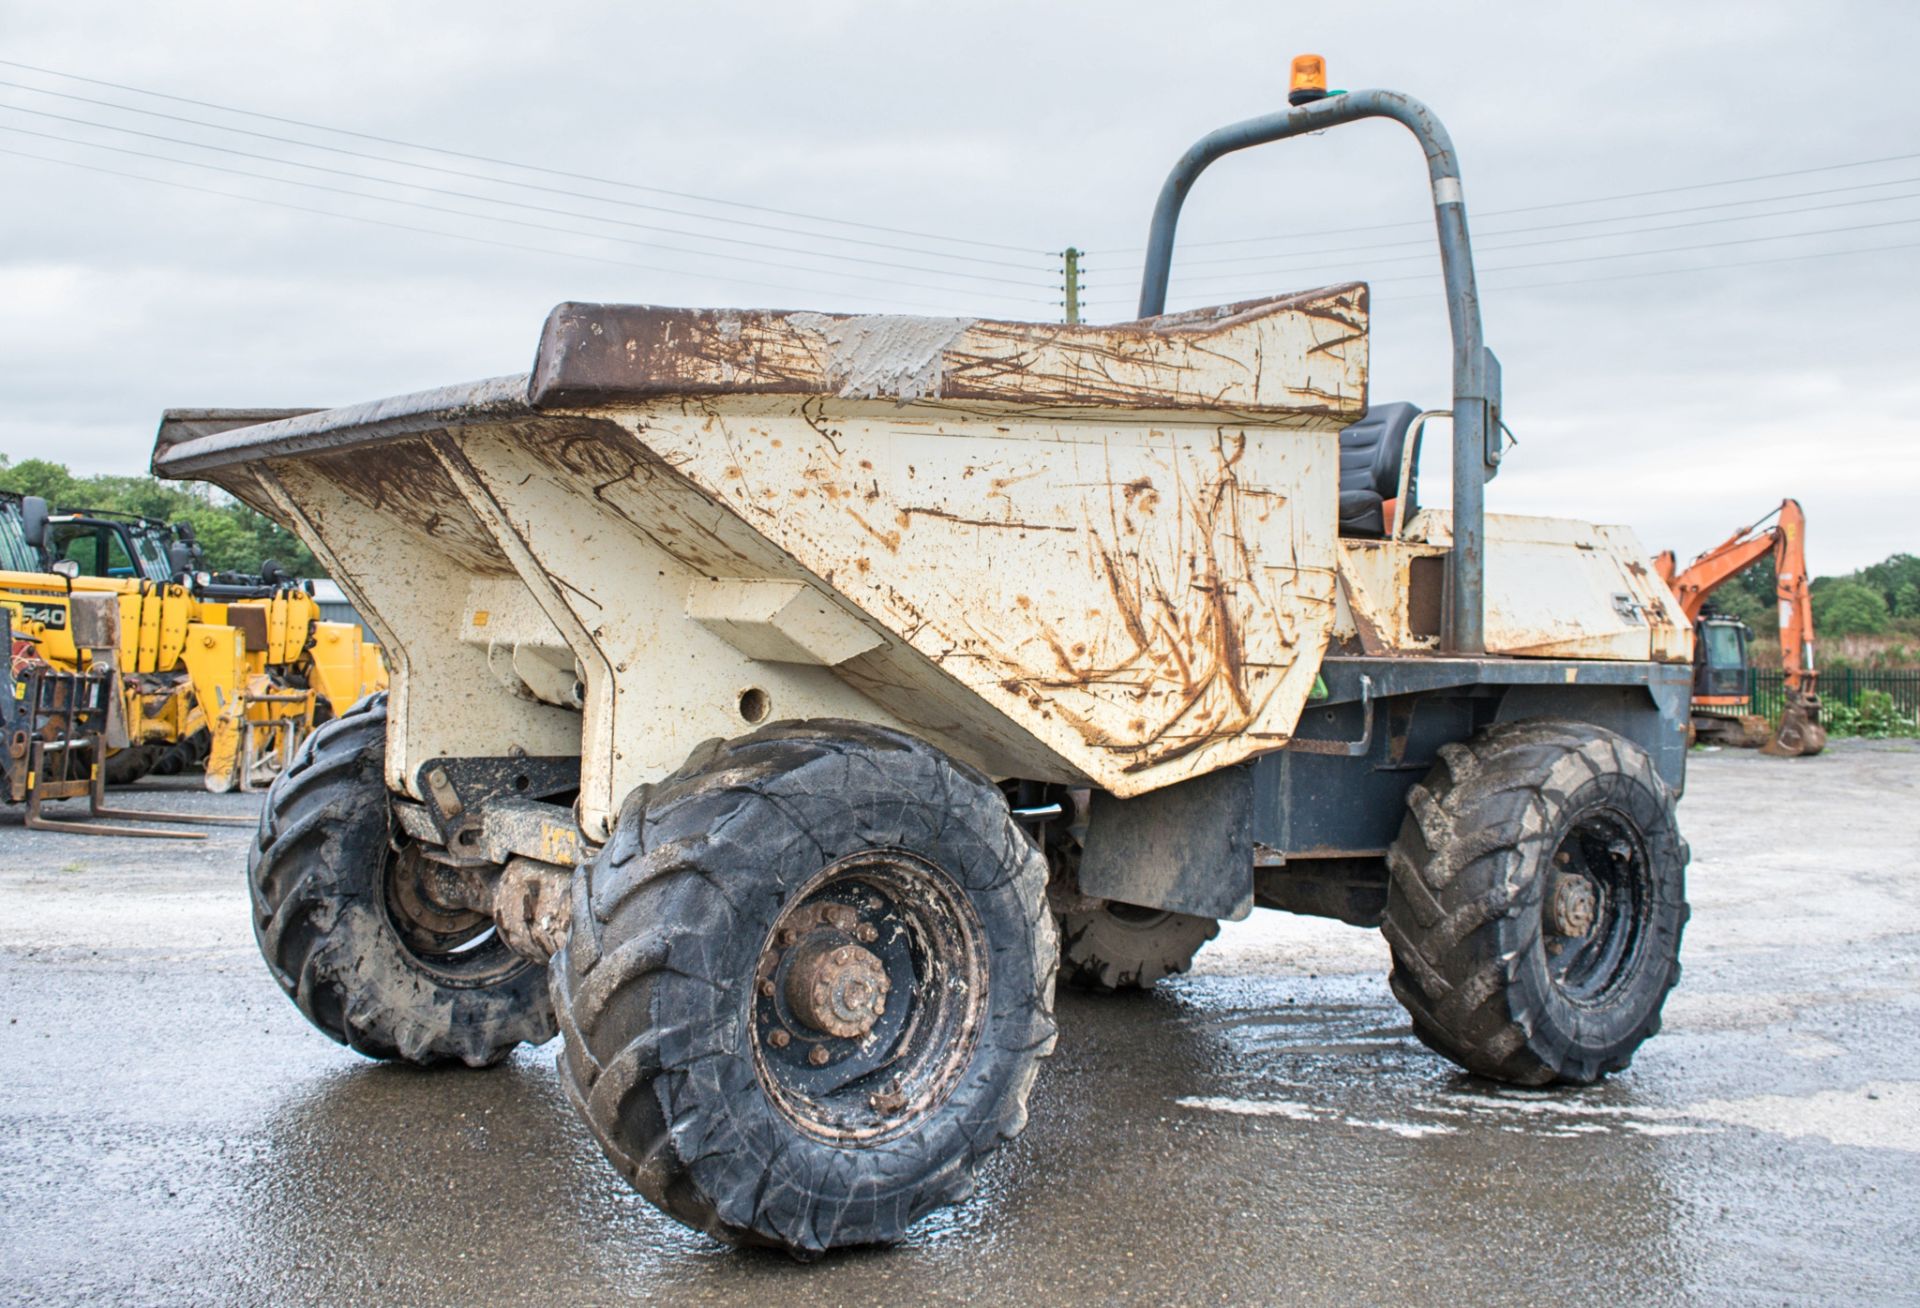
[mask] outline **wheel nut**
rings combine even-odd
[[[862,923],[854,931],[855,937],[863,943],[871,943],[877,940],[878,932],[874,925]]]
[[[773,997],[776,992],[776,988],[772,979],[765,979],[760,982],[759,989],[759,993],[764,997]]]
[[[824,1045],[815,1045],[809,1053],[809,1062],[814,1066],[824,1066],[829,1060],[830,1054]]]
[[[784,1048],[790,1043],[791,1037],[788,1031],[777,1028],[768,1033],[766,1038],[768,1044],[777,1049]]]

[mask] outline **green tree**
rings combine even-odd
[[[64,465],[31,457],[19,463],[0,466],[0,489],[11,490],[23,495],[37,495],[57,504],[71,497],[76,483]]]
[[[1716,590],[1708,601],[1708,607],[1745,623],[1759,635],[1771,635],[1777,631],[1777,607],[1770,597],[1766,600],[1758,599],[1746,588],[1730,583]]]
[[[1890,614],[1885,599],[1877,589],[1858,581],[1846,580],[1819,587],[1814,594],[1814,622],[1816,630],[1824,635],[1879,634],[1887,629]]]
[[[146,476],[97,475],[77,478],[63,464],[33,457],[14,463],[0,454],[0,489],[46,498],[57,511],[103,510],[141,515],[168,523],[191,522],[211,569],[254,574],[269,557],[300,577],[318,577],[327,575],[304,544],[281,526],[225,493],[200,483],[173,483]]]
[[[1920,592],[1920,556],[1899,552],[1878,563],[1863,568],[1856,575],[1857,579],[1878,590],[1891,605],[1897,605],[1897,597],[1902,587],[1910,585]]]
[[[1892,609],[1894,616],[1902,618],[1920,617],[1920,582],[1910,580],[1899,583],[1893,596]]]
[[[1778,625],[1776,594],[1777,582],[1773,560],[1770,554],[1730,579],[1713,593],[1709,601],[1710,607],[1746,622],[1757,635],[1768,637],[1777,635]]]

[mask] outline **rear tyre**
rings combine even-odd
[[[513,954],[485,915],[438,908],[417,891],[418,854],[392,827],[384,771],[386,696],[364,699],[349,712],[311,734],[269,790],[249,865],[256,938],[273,977],[317,1029],[369,1057],[429,1065],[458,1062],[477,1067],[496,1063],[520,1043],[541,1044],[556,1032],[543,965]]]
[[[105,782],[112,787],[131,784],[158,770],[157,765],[160,761],[161,751],[157,746],[141,745],[123,748],[109,755],[104,765]]]
[[[1471,1072],[1515,1084],[1590,1083],[1627,1066],[1639,1045],[1658,1030],[1665,997],[1681,975],[1678,953],[1688,912],[1683,886],[1688,850],[1674,822],[1675,797],[1643,749],[1610,731],[1580,723],[1538,719],[1494,727],[1465,743],[1442,746],[1440,764],[1409,794],[1409,812],[1388,855],[1390,883],[1383,930],[1394,956],[1391,984],[1423,1042]]]
[[[1219,926],[1215,919],[1110,902],[1099,907],[1065,914],[1060,918],[1061,978],[1079,988],[1110,992],[1131,989],[1148,989],[1167,976],[1186,972],[1200,948],[1218,934]]]
[[[970,1195],[976,1163],[1024,1128],[1029,1087],[1054,1042],[1052,1003],[1058,947],[1045,899],[1046,865],[990,781],[906,734],[854,722],[784,723],[701,751],[658,787],[643,787],[626,802],[612,839],[575,878],[571,938],[553,963],[554,1000],[564,1028],[561,1079],[609,1158],[649,1200],[683,1223],[733,1242],[775,1245],[807,1258],[832,1247],[893,1242],[921,1215]]]
[[[210,750],[210,733],[203,727],[184,740],[167,747],[161,755],[153,770],[157,775],[175,775],[201,770]]]

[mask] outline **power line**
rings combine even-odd
[[[1476,269],[1481,274],[1495,273],[1656,256],[1666,254],[1726,248],[1774,241],[1789,240],[1920,224],[1920,217],[1882,222],[1821,229],[1804,232],[1778,234],[1645,250],[1566,258],[1519,264],[1496,265]],[[1370,279],[1370,285],[1429,280],[1442,276],[1438,272],[1400,275]],[[1333,267],[1304,270],[1308,275],[1341,271]],[[1102,303],[1119,303],[1118,297],[1104,297]],[[1737,265],[1704,265],[1702,271],[1716,267]],[[1789,260],[1781,259],[1755,262],[1784,262]],[[1840,254],[1848,251],[1834,251],[1829,253]],[[1907,248],[1902,245],[1885,248]]]
[[[66,159],[0,147],[0,153],[57,165],[140,181],[184,191],[244,201],[294,211],[518,251],[576,259],[683,278],[699,279],[812,296],[835,288],[803,287],[694,270],[661,267],[624,259],[506,241],[471,234],[394,222],[374,217],[317,208],[265,197],[232,192]],[[900,304],[918,308],[945,310],[951,305],[936,305],[893,297],[883,297],[852,290],[851,295],[871,302]]]
[[[0,65],[172,102],[424,152],[552,176],[812,222],[1024,254],[1041,254],[1051,257],[1052,251],[1036,251],[1020,246],[881,225],[708,196],[434,146],[237,107],[210,102],[0,58]],[[822,234],[822,239],[850,239],[830,237]]]
[[[593,240],[613,242],[642,249],[758,265],[787,271],[943,293],[963,293],[967,288],[934,285],[823,268],[804,267],[779,260],[686,249],[631,238],[473,211],[258,173],[197,161],[184,159],[0,124],[1,131],[166,163],[176,164],[279,185],[291,186],[485,222],[492,222]],[[1022,304],[1045,304],[1050,302],[1030,297],[1004,297]],[[682,270],[689,275],[703,275],[697,270]]]
[[[1776,234],[1639,251],[1632,251],[1549,260],[1523,264],[1497,265],[1484,270],[1492,273],[1646,257],[1663,254],[1725,248],[1777,241],[1913,225],[1920,222],[1919,217],[1793,233]],[[1440,277],[1439,273],[1426,274],[1410,274],[1375,280],[1382,282],[1397,282]]]
[[[611,197],[586,195],[574,189],[542,185],[409,160],[400,160],[365,152],[125,105],[0,79],[0,86],[159,119],[404,168],[423,170],[490,184],[514,187],[581,200],[773,232],[809,240],[825,240],[1032,272],[1038,271],[1030,264],[849,237],[799,231],[786,226],[723,217]],[[68,118],[64,120],[112,130],[134,131],[111,124]],[[729,239],[669,228],[660,229],[703,239]],[[6,106],[19,111],[61,117],[22,106]],[[175,143],[200,144],[171,137],[158,137]],[[379,179],[390,184],[407,184],[393,179]],[[821,256],[851,258],[823,252]]]
[[[1863,160],[1625,193],[1474,212],[1471,216],[1474,221],[1501,216],[1599,204],[1808,175],[1920,159],[1920,151]],[[1431,225],[1432,217],[1426,216],[1418,219],[1362,226],[1353,226],[1298,233],[1186,242],[1186,248],[1205,248],[1295,240],[1368,231],[1379,231]],[[1090,251],[1096,254],[1143,253],[1145,246]]]
[[[1495,238],[1578,227],[1614,224],[1729,208],[1832,195],[1920,182],[1920,177],[1907,177],[1772,196],[1687,206],[1635,214],[1474,232],[1475,248],[1514,248],[1489,244]],[[1436,248],[1432,237],[1268,255],[1232,256],[1180,261],[1183,268],[1229,264],[1251,268],[1260,266],[1259,260],[1292,258],[1331,253],[1357,253],[1413,247]],[[1749,221],[1814,210],[1801,209],[1731,216],[1718,221]],[[1636,233],[1601,233],[1571,239],[1598,239]],[[1877,203],[1909,196],[1866,199],[1855,203]]]
[[[1507,292],[1596,284],[1618,281],[1702,273],[1828,258],[1920,249],[1920,242],[1905,242],[1879,246],[1861,247],[1856,249],[1821,251],[1759,259],[1727,261],[1672,269],[1661,269],[1541,282],[1483,285],[1481,291]],[[1410,294],[1371,297],[1371,304],[1402,303],[1428,300],[1428,294]]]
[[[1920,192],[1797,208],[1756,215],[1732,216],[1613,232],[1561,237],[1481,247],[1481,252],[1498,252],[1563,244],[1578,241],[1615,240],[1633,236],[1760,219],[1803,214],[1920,198]],[[1369,262],[1378,263],[1421,261],[1438,257],[1437,249],[1429,249],[1419,254],[1373,257]],[[1237,279],[1234,274],[1208,274],[1186,280],[1192,282],[1215,282]],[[1262,273],[1292,271],[1287,267],[1247,265],[1245,272]],[[1327,250],[1301,253],[1304,258],[1310,253],[1350,253],[1354,251]]]
[[[1888,245],[1845,250],[1822,251],[1752,260],[1732,261],[1674,269],[1662,269],[1556,281],[1497,285],[1485,288],[1496,291],[1529,290],[1706,272],[1819,259],[1896,251],[1920,248],[1920,242],[1905,242]],[[1379,298],[1375,303],[1405,302],[1426,297],[1414,295],[1396,295]]]
[[[380,185],[395,186],[454,198],[600,223],[751,248],[974,281],[994,282],[1032,290],[1043,289],[1043,285],[987,274],[932,268],[860,256],[802,249],[737,237],[713,236],[618,218],[387,178],[201,142],[9,104],[0,104],[1,109],[81,126],[102,129],[174,145],[204,150],[284,167],[298,168]],[[651,248],[709,258],[730,258],[764,263],[741,256],[655,244]],[[53,139],[88,147],[137,154],[117,147],[70,137],[49,136]],[[195,161],[147,155],[190,166],[210,167]],[[299,185],[290,179],[266,177],[261,179]],[[27,130],[0,126],[0,130],[23,132]],[[387,198],[363,194],[363,198],[383,199]],[[413,203],[393,199],[393,203]]]

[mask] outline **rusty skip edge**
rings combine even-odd
[[[615,402],[728,395],[823,394],[907,404],[923,398],[1052,410],[1087,408],[1215,412],[1257,423],[1281,414],[1292,424],[1337,428],[1364,411],[1365,395],[1304,390],[1284,408],[1237,404],[1214,395],[1131,385],[1118,373],[1171,342],[1185,342],[1289,311],[1323,323],[1328,334],[1312,352],[1333,352],[1366,338],[1367,287],[1354,283],[1115,325],[1004,323],[988,320],[564,303],[546,318],[532,372],[463,383],[333,409],[169,410],[159,425],[151,465],[155,475],[180,479],[262,458],[292,457],[476,422],[512,420],[544,410],[586,408]],[[1020,371],[1024,354],[1055,346],[1081,350],[1113,367],[1034,383]],[[961,348],[993,344],[991,352]]]
[[[529,385],[529,401],[538,407],[733,394],[824,394],[907,403],[917,399],[1190,410],[1221,408],[1219,395],[1128,384],[1123,375],[1131,365],[1168,366],[1154,356],[1264,318],[1293,314],[1325,323],[1330,334],[1311,348],[1325,353],[1365,339],[1369,295],[1365,284],[1351,283],[1136,322],[1106,325],[1005,322],[987,319],[663,308],[643,305],[561,304],[547,318]],[[1075,368],[1069,377],[1026,367],[1051,348],[1083,352],[1100,366]],[[1345,413],[1353,397],[1325,396],[1326,414]]]
[[[527,374],[521,374],[450,386],[338,408],[317,410],[259,425],[236,427],[184,439],[173,410],[160,424],[152,465],[157,476],[182,479],[262,458],[295,456],[437,430],[457,422],[525,416],[533,411],[527,400]]]

